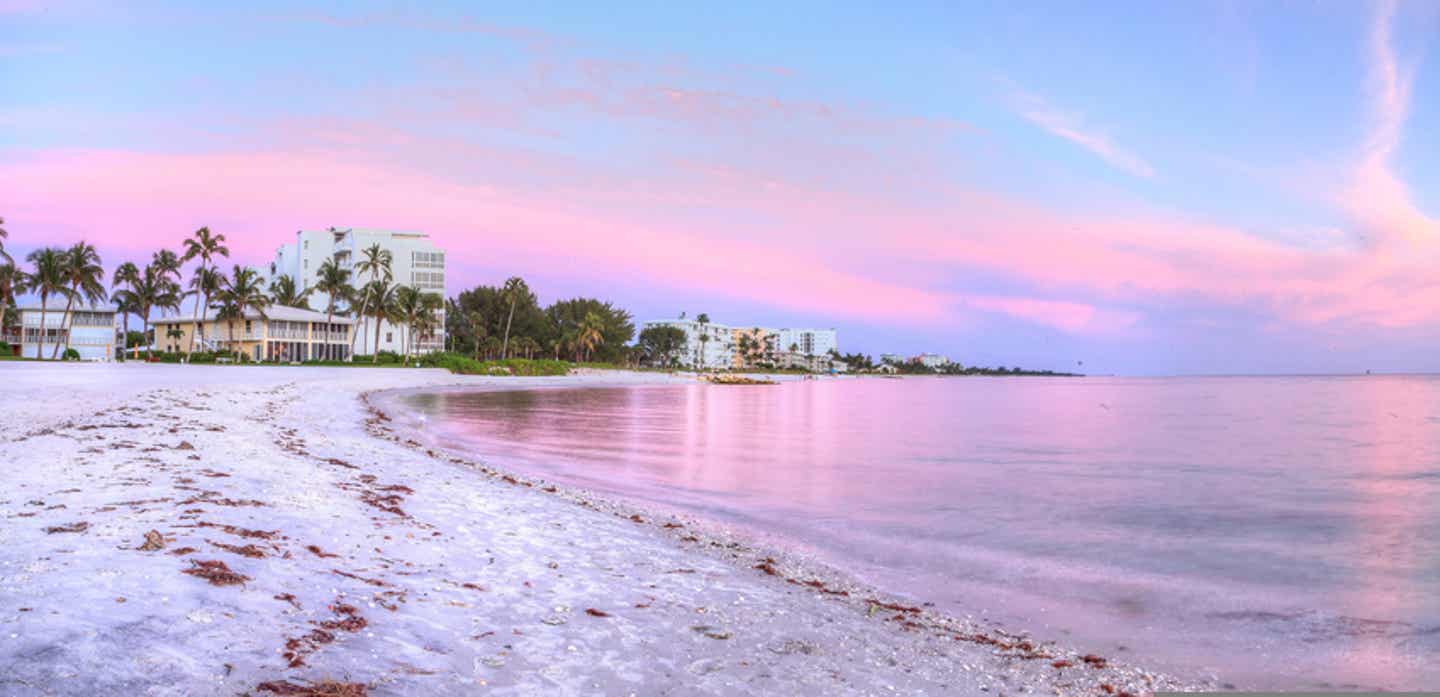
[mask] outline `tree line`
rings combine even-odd
[[[549,358],[579,362],[621,363],[628,361],[635,327],[631,313],[609,302],[583,297],[556,301],[542,308],[536,295],[521,277],[511,277],[501,286],[482,285],[465,291],[446,301],[445,322],[451,350],[482,360],[517,358]]]
[[[206,343],[203,320],[211,313],[226,325],[228,340],[239,359],[239,350],[234,337],[235,325],[250,312],[268,320],[267,308],[278,305],[306,309],[312,293],[325,294],[327,325],[338,315],[375,323],[373,361],[379,361],[379,325],[383,320],[402,329],[402,343],[407,359],[413,351],[416,339],[432,338],[439,325],[436,312],[445,306],[441,295],[394,282],[391,253],[376,244],[364,250],[353,272],[331,258],[321,264],[313,281],[298,289],[293,278],[281,274],[266,287],[256,270],[236,263],[227,275],[218,261],[231,255],[225,237],[204,226],[182,241],[181,250],[159,249],[143,267],[129,261],[119,264],[106,287],[106,272],[96,247],[83,240],[68,247],[42,247],[25,256],[26,266],[17,265],[2,245],[8,234],[0,217],[0,327],[9,327],[17,296],[28,293],[39,297],[42,330],[36,343],[35,359],[47,358],[45,322],[52,308],[63,313],[57,341],[48,347],[51,360],[68,348],[72,317],[77,302],[90,308],[110,301],[122,316],[127,350],[131,314],[142,318],[149,357],[157,340],[150,327],[153,315],[182,317],[187,313],[196,328],[183,348],[185,355],[195,354],[197,343]],[[349,333],[352,359],[358,336],[358,323],[352,323]],[[184,268],[193,262],[187,281]]]

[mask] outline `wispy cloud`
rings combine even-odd
[[[1141,157],[1116,144],[1110,136],[1098,128],[1086,123],[1082,115],[1066,111],[1057,107],[1042,97],[1013,87],[1011,98],[1016,104],[1019,115],[1052,135],[1069,141],[1089,151],[1114,167],[1138,177],[1149,178],[1155,175],[1153,167]]]

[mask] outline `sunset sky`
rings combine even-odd
[[[448,293],[522,274],[546,301],[580,294],[614,300],[643,320],[706,312],[719,324],[837,327],[844,352],[941,352],[963,362],[1134,374],[1440,370],[1440,128],[1440,68],[1427,59],[1440,32],[1440,3],[1066,2],[758,3],[431,3],[426,10],[367,3],[130,4],[0,0],[0,207],[14,257],[40,245],[94,241],[110,267],[178,243],[201,224],[226,235],[237,262],[262,264],[300,228],[377,227],[426,231],[448,250]]]

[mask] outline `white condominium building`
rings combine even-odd
[[[733,352],[732,331],[730,327],[711,323],[700,323],[693,320],[665,320],[645,322],[644,327],[667,326],[677,328],[685,333],[686,343],[681,355],[675,358],[685,367],[699,367],[703,369],[721,369],[730,368],[733,360]]]
[[[445,252],[433,244],[425,233],[359,228],[332,228],[327,230],[301,230],[296,232],[296,240],[277,249],[275,260],[270,264],[268,281],[284,274],[292,277],[300,288],[315,286],[318,269],[325,260],[332,257],[344,268],[351,270],[351,285],[358,287],[373,280],[370,274],[358,275],[353,267],[363,259],[364,250],[376,244],[391,254],[392,283],[411,286],[423,292],[445,295]],[[444,313],[443,309],[437,311],[437,329],[431,336],[414,338],[412,351],[422,353],[440,350],[445,346]],[[379,325],[379,350],[402,351],[404,332],[386,321]],[[356,354],[368,354],[375,350],[375,321],[366,318],[357,327]],[[324,312],[329,297],[316,291],[307,300],[312,309]]]
[[[838,349],[835,329],[778,329],[758,327],[732,326],[682,319],[644,322],[644,327],[666,326],[678,328],[686,334],[686,346],[678,361],[685,366],[706,369],[740,369],[764,362],[779,366],[804,367],[818,364],[813,358],[827,358],[830,351]],[[751,338],[747,356],[741,336]]]

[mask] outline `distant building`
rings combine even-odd
[[[678,360],[682,366],[706,370],[731,368],[734,361],[733,347],[734,343],[734,335],[731,327],[710,323],[702,323],[692,320],[662,320],[645,322],[643,327],[671,327],[679,329],[684,332],[686,341]]]
[[[373,279],[367,274],[362,277],[355,273],[354,266],[362,260],[364,250],[377,244],[392,255],[392,283],[415,287],[418,291],[445,295],[445,252],[430,241],[425,233],[361,228],[334,229],[326,230],[302,230],[296,232],[296,241],[277,248],[274,261],[269,265],[267,280],[273,280],[281,275],[289,275],[300,289],[314,286],[320,264],[332,257],[344,268],[352,271],[351,284],[357,288]],[[437,326],[434,332],[426,336],[413,338],[411,351],[421,354],[441,350],[445,347],[444,308],[436,311]],[[404,344],[404,330],[386,321],[379,324],[379,350],[399,352]],[[355,353],[367,354],[375,350],[374,319],[361,318],[357,332]],[[326,294],[315,292],[307,299],[312,310],[324,311],[329,299]]]
[[[912,360],[926,367],[934,369],[943,368],[951,363],[950,358],[937,354],[923,353]]]
[[[880,354],[880,364],[885,364],[898,365],[907,361],[902,355],[890,353]]]
[[[748,327],[734,327],[682,319],[644,322],[644,327],[666,326],[680,329],[686,335],[686,344],[680,361],[682,365],[708,370],[727,369],[741,370],[766,364],[781,368],[796,368],[820,372],[832,370],[830,352],[838,350],[837,335],[835,329],[811,329]]]
[[[112,309],[89,307],[71,309],[67,328],[63,304],[58,307],[49,307],[29,306],[18,308],[21,356],[34,357],[38,349],[43,349],[39,356],[49,359],[52,353],[57,357],[63,355],[68,333],[69,348],[76,350],[84,361],[110,361],[116,356],[116,312]],[[56,353],[54,348],[58,345],[62,348]],[[43,347],[39,344],[43,334]]]

